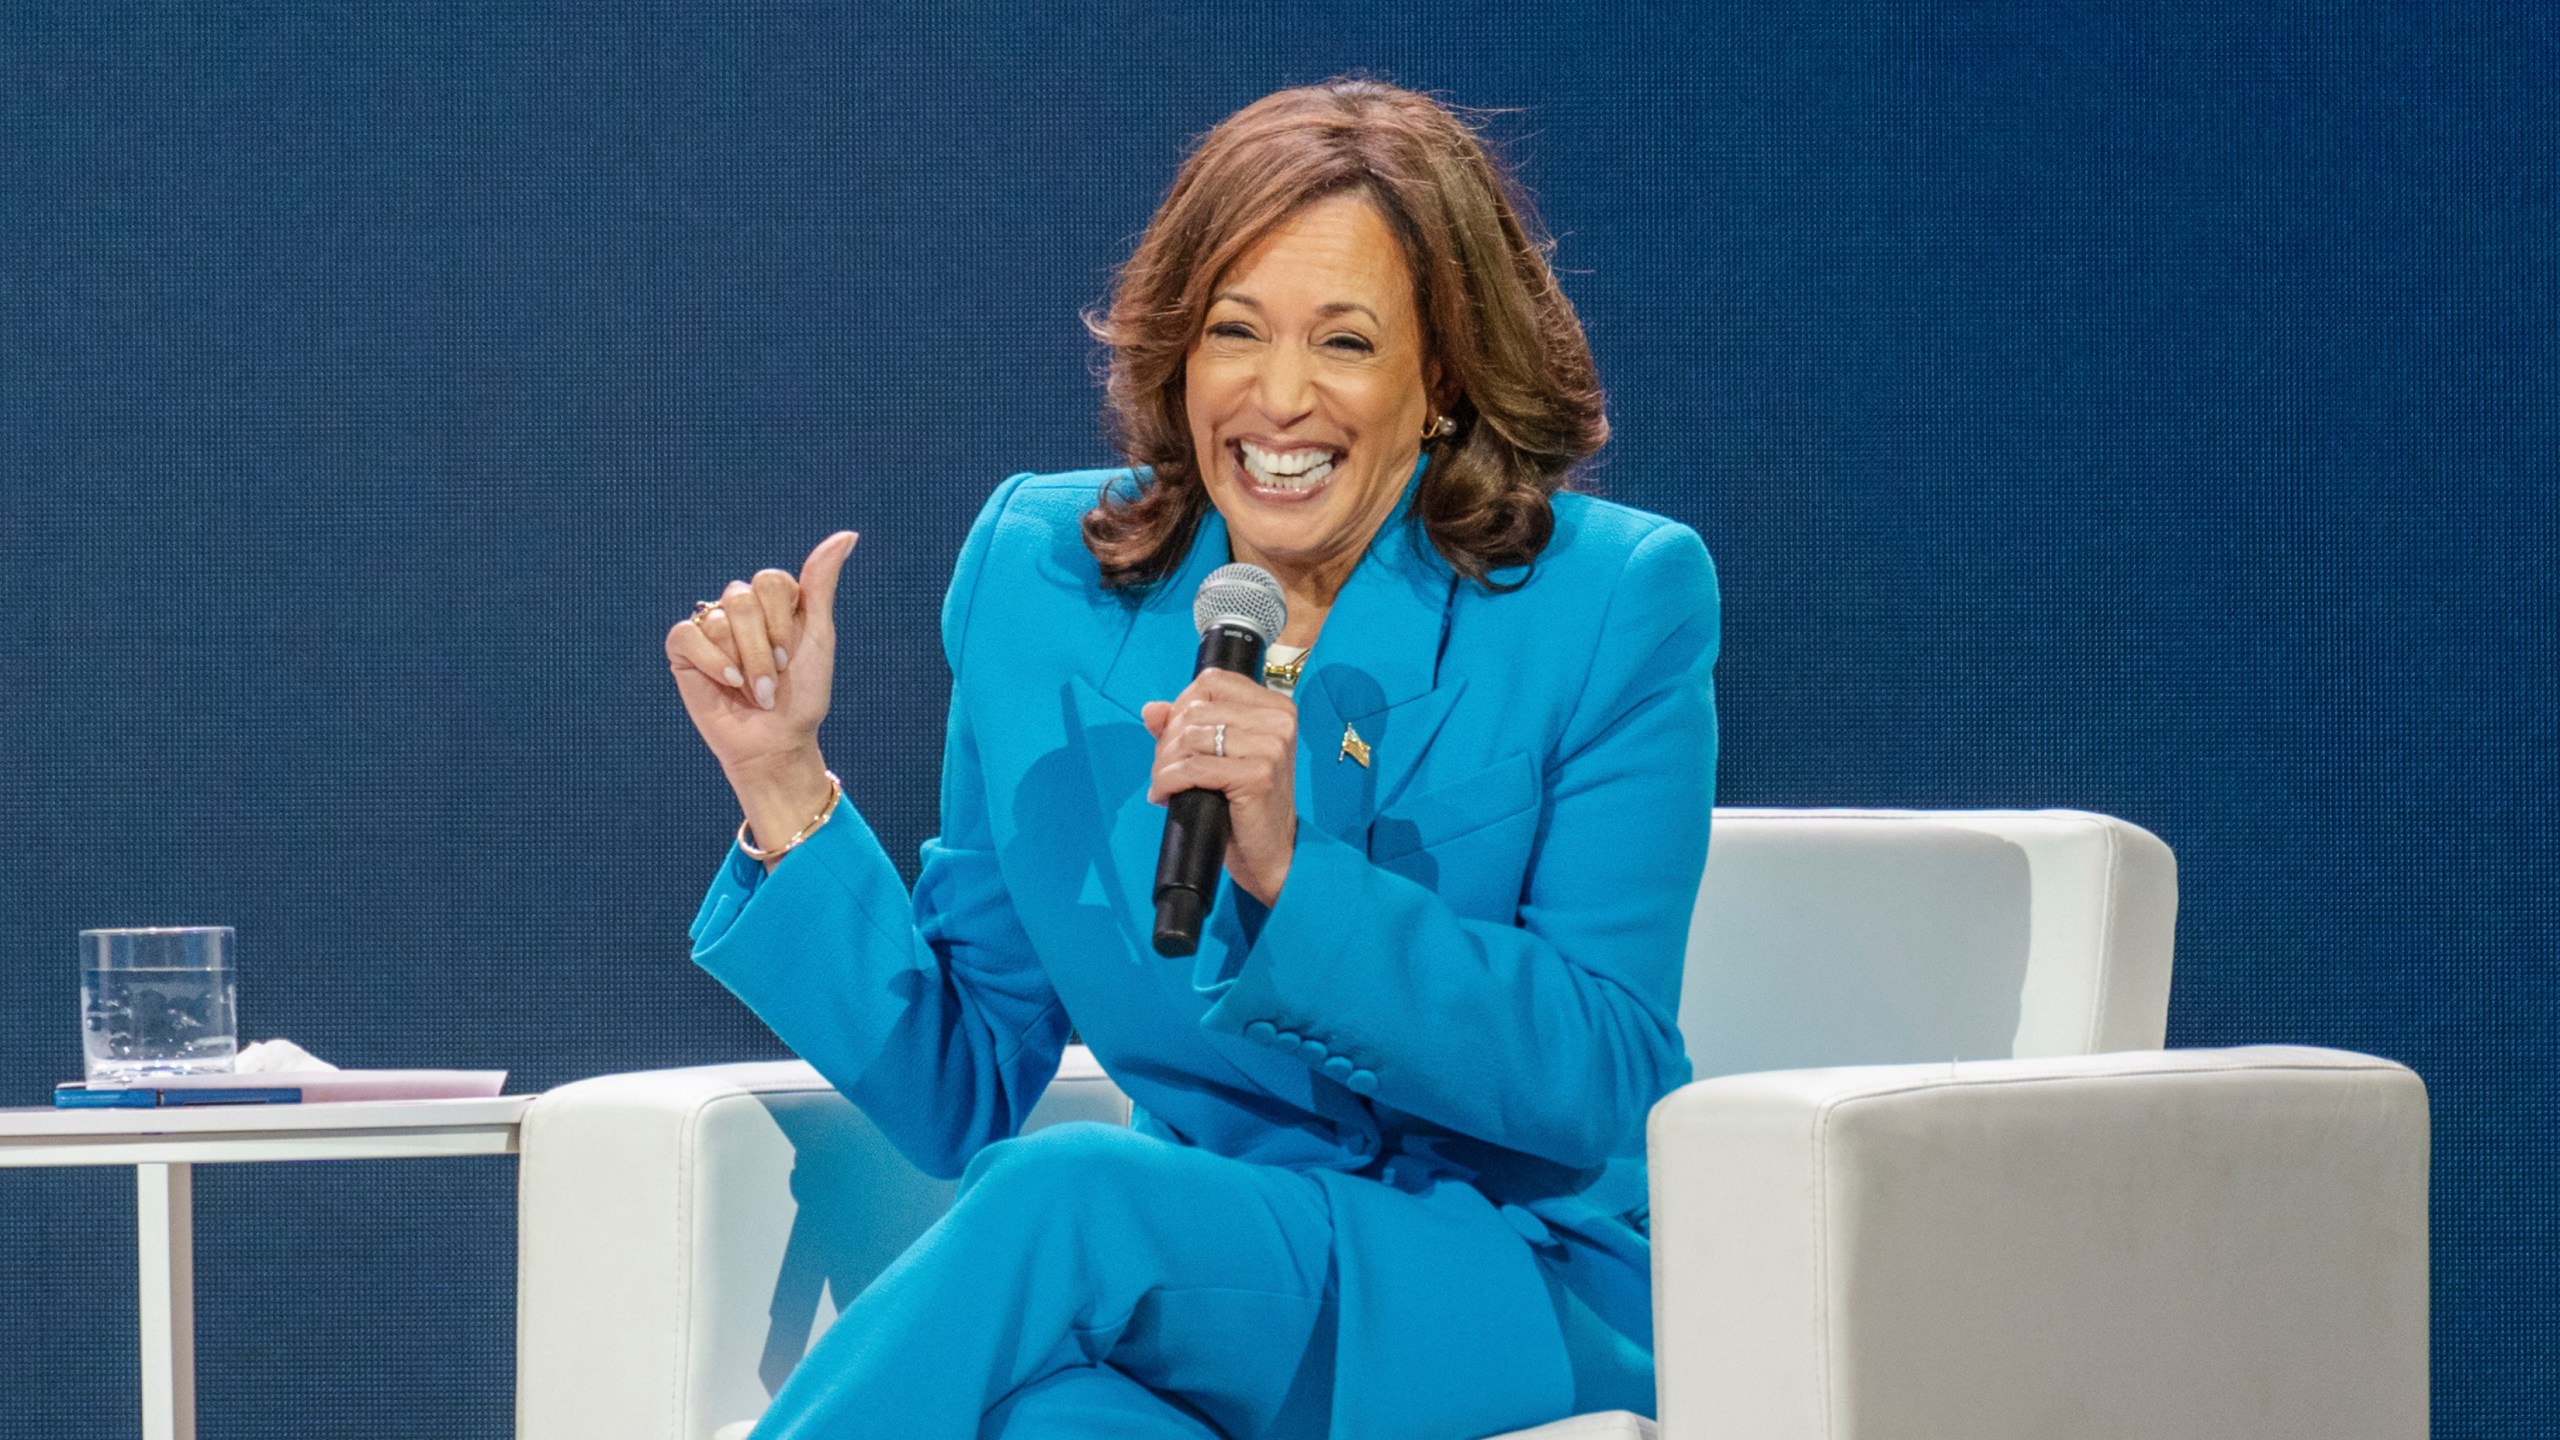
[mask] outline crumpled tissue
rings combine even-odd
[[[289,1039],[275,1038],[241,1047],[236,1053],[232,1074],[262,1074],[300,1072],[332,1072],[340,1069],[336,1065],[320,1059]]]

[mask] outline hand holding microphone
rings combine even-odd
[[[1220,864],[1242,888],[1266,904],[1275,903],[1288,872],[1295,835],[1294,780],[1297,733],[1297,707],[1260,683],[1263,653],[1285,626],[1286,606],[1277,581],[1259,567],[1233,563],[1212,573],[1200,588],[1194,613],[1202,638],[1194,679],[1173,701],[1147,703],[1141,716],[1157,743],[1148,799],[1169,809],[1155,890],[1157,950],[1166,956],[1191,954],[1213,900]]]

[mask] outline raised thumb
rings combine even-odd
[[[809,555],[798,578],[801,592],[800,603],[804,624],[822,626],[832,630],[835,598],[841,570],[858,537],[854,531],[840,531],[827,536]]]

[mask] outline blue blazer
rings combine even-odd
[[[734,849],[695,919],[696,956],[928,1172],[953,1176],[979,1148],[1014,1134],[1054,1074],[1071,1025],[1134,1103],[1136,1127],[1175,1142],[1315,1174],[1328,1185],[1338,1236],[1336,1416],[1392,1413],[1405,1346],[1429,1345],[1443,1370],[1453,1335],[1484,1358],[1484,1385],[1503,1394],[1557,1378],[1523,1375],[1519,1356],[1553,1353],[1561,1314],[1586,1402],[1599,1374],[1629,1407],[1651,1412],[1644,1120],[1651,1105],[1690,1076],[1676,1020],[1688,923],[1707,850],[1715,744],[1716,587],[1706,549],[1687,526],[1582,494],[1556,496],[1554,538],[1517,590],[1494,592],[1456,578],[1410,516],[1422,468],[1340,593],[1299,685],[1298,836],[1284,891],[1268,910],[1228,882],[1195,957],[1170,961],[1153,953],[1151,888],[1164,813],[1145,799],[1154,748],[1139,709],[1187,684],[1197,643],[1190,603],[1201,577],[1231,558],[1223,520],[1207,514],[1180,571],[1140,595],[1104,589],[1077,524],[1104,484],[1139,484],[1130,471],[1013,476],[984,505],[955,568],[940,627],[953,677],[937,836],[912,892],[851,806],[769,874]],[[1395,1257],[1425,1246],[1480,1252],[1483,1294],[1400,1282]],[[1366,766],[1342,755],[1346,729],[1371,747]]]

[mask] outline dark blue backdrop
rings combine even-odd
[[[76,1065],[72,931],[84,925],[217,921],[240,927],[246,1025],[351,1063],[509,1066],[527,1089],[594,1072],[775,1054],[770,1035],[685,962],[684,924],[735,815],[663,676],[659,632],[699,594],[856,525],[832,759],[898,851],[929,833],[944,686],[930,620],[967,517],[1002,473],[1104,459],[1079,307],[1098,299],[1190,137],[1256,94],[1358,65],[1488,107],[1541,200],[1610,386],[1618,437],[1593,478],[1610,495],[1693,522],[1721,559],[1728,613],[1723,794],[1728,803],[2096,807],[2157,830],[2183,862],[2174,1044],[2315,1041],[2406,1059],[2434,1089],[2437,1433],[2546,1436],[2558,1407],[2554,798],[2560,791],[2556,23],[2547,4],[1766,5],[1206,6],[553,5],[9,7],[0,17],[0,729],[0,856],[17,883],[0,922],[0,1102],[33,1102]],[[204,1435],[500,1436],[510,1428],[511,1173],[494,1160],[261,1168],[201,1180]],[[0,1173],[0,1433],[58,1440],[132,1433],[130,1182],[122,1172]]]

